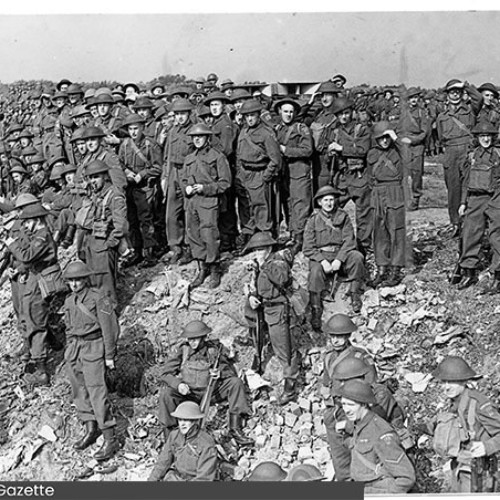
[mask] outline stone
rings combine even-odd
[[[297,401],[298,404],[301,409],[306,412],[310,412],[311,410],[311,401],[308,399],[304,397],[299,397]]]
[[[258,448],[263,448],[267,441],[267,436],[265,435],[260,435],[256,437],[255,442],[255,446]]]
[[[310,446],[301,446],[298,451],[298,460],[304,460],[314,458],[313,452]]]
[[[281,444],[281,435],[279,434],[272,434],[270,441],[270,447],[275,449],[279,449]]]
[[[297,421],[298,419],[297,415],[290,413],[287,412],[285,415],[285,425],[289,427],[293,427]]]

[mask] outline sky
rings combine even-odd
[[[147,81],[164,74],[183,74],[190,78],[204,76],[213,71],[222,79],[229,78],[236,82],[251,81],[322,81],[340,72],[348,78],[348,86],[366,83],[377,85],[403,83],[428,87],[443,86],[449,79],[457,77],[478,84],[488,81],[500,84],[500,12],[427,12],[327,12],[204,14],[144,14],[0,15],[0,81],[5,83],[21,79],[49,79],[55,81],[65,77],[73,81],[117,80],[122,81]]]

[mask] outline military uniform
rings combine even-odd
[[[336,259],[342,262],[340,271],[347,275],[347,281],[359,281],[363,279],[364,271],[363,256],[356,249],[353,227],[348,215],[344,210],[337,208],[328,216],[320,210],[315,211],[305,225],[303,251],[309,259],[310,272],[308,278],[308,287],[310,292],[320,293],[326,289],[326,275],[321,264],[322,259],[332,262]]]
[[[168,358],[163,369],[162,378],[167,385],[160,390],[159,403],[159,420],[167,428],[175,427],[176,421],[172,414],[180,402],[187,400],[200,402],[208,384],[209,378],[209,370],[213,367],[220,344],[218,341],[205,341],[195,352],[186,341],[181,344],[173,355]],[[222,352],[219,361],[219,368],[221,375],[216,384],[213,394],[215,401],[227,400],[229,404],[229,412],[234,415],[251,414],[247,401],[245,388],[241,379],[237,377],[234,367]],[[182,383],[186,383],[190,388],[188,395],[184,396],[179,393],[178,386]]]
[[[218,464],[216,443],[211,436],[197,425],[190,429],[186,435],[182,435],[178,429],[171,432],[159,456],[158,460],[147,481],[158,481],[162,480],[167,481],[216,481]]]
[[[191,248],[192,255],[196,259],[210,264],[218,262],[220,241],[219,234],[219,225],[220,199],[231,184],[231,174],[227,157],[207,144],[201,150],[196,150],[186,157],[182,171],[182,183],[184,190],[187,185],[202,184],[203,190],[202,194],[186,195],[186,224],[187,240]]]
[[[479,265],[479,257],[482,238],[488,226],[488,235],[493,254],[491,266],[491,272],[500,273],[500,151],[497,147],[484,148],[480,146],[468,154],[464,169],[464,179],[461,197],[461,203],[467,206],[463,222],[462,241],[462,251],[460,261],[460,267],[464,269],[477,269]]]
[[[332,157],[328,152],[329,143],[328,138],[336,124],[337,118],[331,106],[322,109],[316,116],[310,126],[314,142],[315,152],[313,159],[313,188],[315,193],[321,187],[332,184],[333,177],[332,166]]]
[[[170,130],[164,148],[164,164],[162,178],[167,180],[166,208],[166,229],[168,245],[171,247],[181,247],[185,239],[185,225],[184,198],[182,190],[182,180],[183,174],[182,169],[185,159],[195,149],[190,137],[187,133],[193,124],[190,119],[183,125],[174,125]]]
[[[249,201],[251,212],[251,216],[248,222],[242,229],[242,233],[249,236],[258,231],[273,231],[276,227],[273,215],[278,218],[278,215],[273,213],[273,203],[274,199],[272,186],[280,171],[281,157],[278,143],[272,131],[263,122],[259,122],[255,127],[244,126],[238,138],[237,148],[236,187],[242,196],[246,197]]]
[[[157,245],[154,224],[154,212],[155,196],[159,185],[159,180],[162,170],[162,155],[161,148],[148,137],[142,137],[137,143],[131,138],[124,139],[120,147],[118,156],[129,181],[127,189],[127,213],[130,226],[130,237],[132,245],[140,255],[142,249],[151,249]],[[141,178],[138,184],[134,178],[138,173]]]
[[[101,430],[112,428],[116,425],[112,412],[111,405],[105,381],[105,359],[113,360],[115,356],[116,344],[119,332],[119,325],[110,299],[97,290],[86,287],[81,291],[67,297],[64,305],[65,321],[67,328],[67,343],[65,353],[66,370],[72,387],[74,401],[80,419],[85,422],[90,421],[97,421],[98,425]]]
[[[285,190],[288,195],[288,199],[283,201],[288,201],[288,223],[291,236],[297,243],[302,244],[305,224],[311,212],[312,198],[312,171],[311,158],[313,151],[313,143],[310,131],[305,124],[295,122],[291,124],[281,123],[276,127],[278,143],[286,148],[282,154],[283,162],[283,169],[282,182],[286,183]]]
[[[352,480],[361,482],[365,484],[365,494],[396,494],[407,493],[415,483],[415,472],[414,468],[401,446],[398,438],[394,430],[389,423],[370,410],[364,417],[355,424],[353,437],[349,439],[349,446],[351,450],[351,457],[350,475]]]
[[[91,199],[80,209],[81,213],[86,206],[85,217],[75,219],[83,232],[83,239],[80,251],[80,257],[95,273],[92,278],[93,287],[101,288],[111,298],[115,305],[117,304],[116,289],[116,283],[118,248],[119,242],[128,233],[128,224],[126,216],[126,202],[124,193],[107,181],[102,189],[98,193],[93,193]]]
[[[378,147],[370,149],[367,159],[369,176],[372,185],[371,200],[373,211],[373,243],[375,259],[378,266],[404,267],[406,254],[405,201],[403,187],[403,161],[397,148],[393,144],[386,151]]]
[[[115,153],[107,149],[101,144],[97,150],[93,153],[87,152],[81,163],[75,176],[75,182],[81,183],[83,178],[83,173],[87,165],[96,160],[102,161],[108,165],[109,169],[109,176],[114,186],[115,186],[120,190],[124,192],[128,184],[126,176],[118,157]]]

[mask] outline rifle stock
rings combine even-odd
[[[211,376],[201,402],[200,405],[200,409],[204,416],[201,423],[202,429],[206,424],[210,407],[211,398],[218,378],[216,378]],[[222,350],[222,345],[219,345],[216,357],[212,366],[212,370],[218,370],[218,367]]]

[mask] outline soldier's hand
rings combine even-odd
[[[473,441],[471,447],[470,451],[473,458],[479,458],[485,456],[486,454],[485,446],[483,442],[479,441]]]
[[[397,139],[397,135],[395,131],[391,129],[387,131],[386,132],[393,141],[396,141]]]
[[[339,144],[336,142],[331,142],[328,147],[328,151],[329,153],[336,152],[341,152],[343,149],[343,147]]]
[[[331,267],[331,265],[329,261],[325,259],[321,261],[321,265],[324,271],[324,272],[328,274],[328,273],[332,272]]]
[[[331,271],[334,272],[338,271],[340,269],[341,265],[342,264],[340,260],[336,259],[331,263]]]
[[[203,193],[203,185],[201,184],[196,184],[193,186],[194,192],[194,193],[199,194]]]
[[[287,146],[281,145],[280,144],[280,149],[282,153],[285,153],[286,147]]]
[[[187,196],[191,196],[193,193],[193,186],[189,185],[188,185],[185,190]]]
[[[141,175],[139,174],[141,173],[139,173],[134,176],[134,179],[136,183],[140,183],[142,179]]]
[[[221,373],[219,369],[210,369],[209,373],[211,378],[215,379],[219,379],[221,375]]]
[[[340,432],[345,430],[346,426],[346,421],[344,420],[342,421],[340,421],[336,422],[335,427],[336,432]]]
[[[407,137],[405,137],[401,139],[401,143],[402,142],[405,144],[411,144],[411,139]]]
[[[462,204],[459,206],[458,213],[459,217],[463,217],[465,214],[466,208],[466,204]]]
[[[190,389],[188,385],[185,383],[180,383],[178,387],[178,392],[182,395],[187,395],[190,393]]]
[[[168,183],[166,178],[162,178],[161,181],[161,187],[163,195],[166,196],[167,194],[167,189]]]
[[[13,279],[14,278],[19,274],[19,271],[17,269],[11,268],[9,266],[8,270],[8,274],[9,278]]]
[[[115,364],[113,359],[105,359],[105,363],[106,367],[112,370],[116,369],[115,368]]]
[[[254,310],[256,310],[261,304],[261,302],[257,297],[253,296],[249,296],[249,301],[250,307]]]

